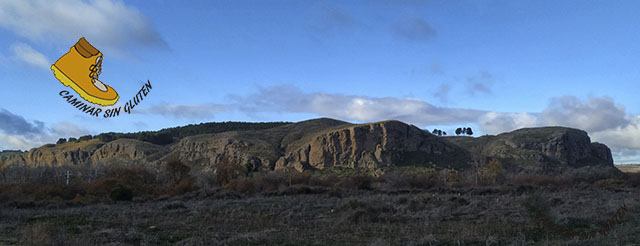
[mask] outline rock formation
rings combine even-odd
[[[478,159],[494,158],[499,160],[510,169],[519,170],[542,171],[562,171],[568,168],[578,168],[587,166],[604,167],[614,167],[611,152],[606,145],[598,143],[592,143],[586,132],[580,130],[562,127],[543,127],[541,128],[525,128],[493,136],[483,136],[478,138],[464,137],[452,137],[446,138],[451,142],[464,148]]]
[[[337,166],[355,168],[375,168],[396,165],[432,165],[444,167],[464,168],[469,162],[463,161],[470,157],[466,151],[418,128],[398,121],[386,121],[375,123],[348,126],[323,132],[301,141],[296,141],[284,147],[286,153],[276,161],[275,168],[294,167],[299,170],[310,168],[321,169]]]
[[[45,165],[89,165],[118,163],[122,164],[154,166],[158,167],[170,159],[177,158],[190,165],[211,170],[225,158],[253,169],[275,170],[285,168],[294,168],[300,171],[310,169],[324,169],[332,167],[369,168],[408,165],[418,165],[460,169],[467,168],[473,163],[482,163],[491,158],[498,159],[507,169],[517,171],[527,170],[536,171],[562,171],[570,168],[591,167],[613,167],[611,152],[605,145],[591,142],[585,131],[560,127],[526,128],[495,136],[469,137],[438,137],[414,126],[397,121],[387,121],[364,124],[354,124],[326,118],[321,118],[260,130],[233,131],[184,137],[169,145],[161,146],[133,139],[122,138],[106,143],[96,139],[87,141],[45,145],[27,152],[7,156],[4,161],[6,165],[23,164],[34,166]]]

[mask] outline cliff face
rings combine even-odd
[[[154,166],[158,167],[170,159],[177,158],[190,165],[198,166],[211,171],[225,158],[253,169],[275,170],[285,168],[294,168],[298,170],[323,169],[333,167],[366,168],[386,167],[393,165],[418,165],[461,169],[469,167],[472,162],[483,161],[493,158],[500,160],[506,168],[514,170],[552,171],[583,167],[613,167],[613,162],[609,148],[602,144],[591,142],[586,132],[574,129],[558,127],[532,128],[522,129],[494,136],[470,137],[437,137],[414,126],[397,121],[387,121],[357,125],[335,120],[323,118],[295,123],[264,130],[235,131],[212,134],[203,134],[186,137],[171,145],[161,146],[132,139],[120,139],[106,143],[96,139],[77,143],[53,144],[32,149],[28,152],[7,156],[4,161],[6,165],[23,164],[34,166],[45,165],[88,165],[117,163]]]
[[[5,163],[9,165],[14,164],[24,164],[32,166],[36,166],[49,165],[53,166],[70,165],[87,164],[90,162],[90,158],[95,150],[103,145],[103,143],[97,140],[92,140],[83,142],[64,145],[47,144],[41,147],[32,149],[25,153],[18,155],[14,155],[5,160]]]
[[[16,164],[34,166],[42,166],[47,165],[51,166],[72,165],[86,165],[117,162],[123,164],[141,163],[143,162],[147,163],[156,160],[168,152],[168,148],[132,139],[120,139],[107,143],[94,139],[89,141],[77,143],[67,143],[58,145],[50,144],[37,148],[32,149],[28,152],[12,156],[6,160],[6,164]]]
[[[256,132],[244,132],[240,134],[236,132],[200,135],[184,138],[172,147],[172,152],[163,159],[178,157],[181,160],[185,162],[200,166],[206,169],[212,169],[225,158],[238,163],[251,167],[254,169],[260,167],[270,168],[280,154],[276,144],[260,138],[260,136],[256,136]]]
[[[449,166],[459,168],[465,167],[469,161],[458,162],[469,158],[468,153],[462,149],[424,131],[414,126],[408,125],[398,121],[387,121],[375,123],[349,126],[344,128],[327,131],[319,134],[305,141],[297,141],[285,147],[286,153],[276,161],[275,169],[293,167],[299,170],[310,168],[323,169],[336,166],[355,168],[374,168],[395,165],[423,165],[428,164],[445,167]]]
[[[128,163],[151,162],[157,160],[169,152],[168,148],[133,139],[119,139],[103,145],[92,154],[90,159],[91,163],[99,163],[113,161]]]
[[[486,136],[478,138],[452,137],[448,140],[462,147],[481,158],[497,158],[513,169],[537,170],[563,170],[569,168],[577,168],[587,166],[614,167],[611,152],[607,146],[599,143],[592,143],[586,132],[575,129],[560,127],[545,127],[541,128],[526,128],[494,136]]]

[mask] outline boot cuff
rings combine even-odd
[[[80,53],[83,57],[88,58],[96,55],[101,52],[100,51],[94,47],[83,37],[74,45],[79,54]]]

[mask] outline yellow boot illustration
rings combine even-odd
[[[83,37],[74,45],[70,49],[70,51],[58,59],[51,67],[56,78],[63,84],[72,88],[83,98],[92,103],[107,106],[113,105],[118,101],[119,97],[116,91],[109,86],[101,82],[98,78],[102,70],[101,66],[103,57],[102,53],[94,47]]]

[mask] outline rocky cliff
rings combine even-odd
[[[177,158],[188,164],[212,170],[225,158],[253,169],[272,170],[286,168],[294,168],[298,170],[315,169],[324,169],[332,167],[375,168],[396,165],[418,165],[461,169],[469,167],[473,162],[481,162],[493,158],[500,160],[508,169],[517,170],[551,171],[583,167],[614,167],[610,151],[605,145],[591,142],[585,131],[561,127],[527,128],[495,136],[469,137],[437,137],[414,126],[397,121],[387,121],[364,124],[354,124],[325,118],[289,124],[262,130],[233,131],[184,137],[169,145],[162,146],[132,139],[119,139],[106,143],[96,139],[77,143],[51,144],[6,157],[5,164],[48,165],[88,165],[117,163],[154,166],[158,167],[170,159]]]
[[[322,169],[337,166],[355,168],[375,168],[396,165],[433,165],[442,167],[463,168],[469,163],[465,161],[470,157],[466,151],[418,128],[398,121],[384,121],[384,122],[356,125],[352,125],[315,134],[308,138],[295,141],[283,147],[285,151],[284,155],[280,157],[276,163],[275,168],[293,167],[299,170],[311,168]]]
[[[493,136],[483,136],[478,138],[464,137],[449,137],[447,140],[465,149],[478,159],[494,158],[499,160],[510,169],[538,171],[561,171],[571,168],[578,168],[587,166],[602,167],[614,167],[610,149],[605,144],[592,143],[586,132],[580,130],[562,127],[544,127],[540,128],[526,128]]]

